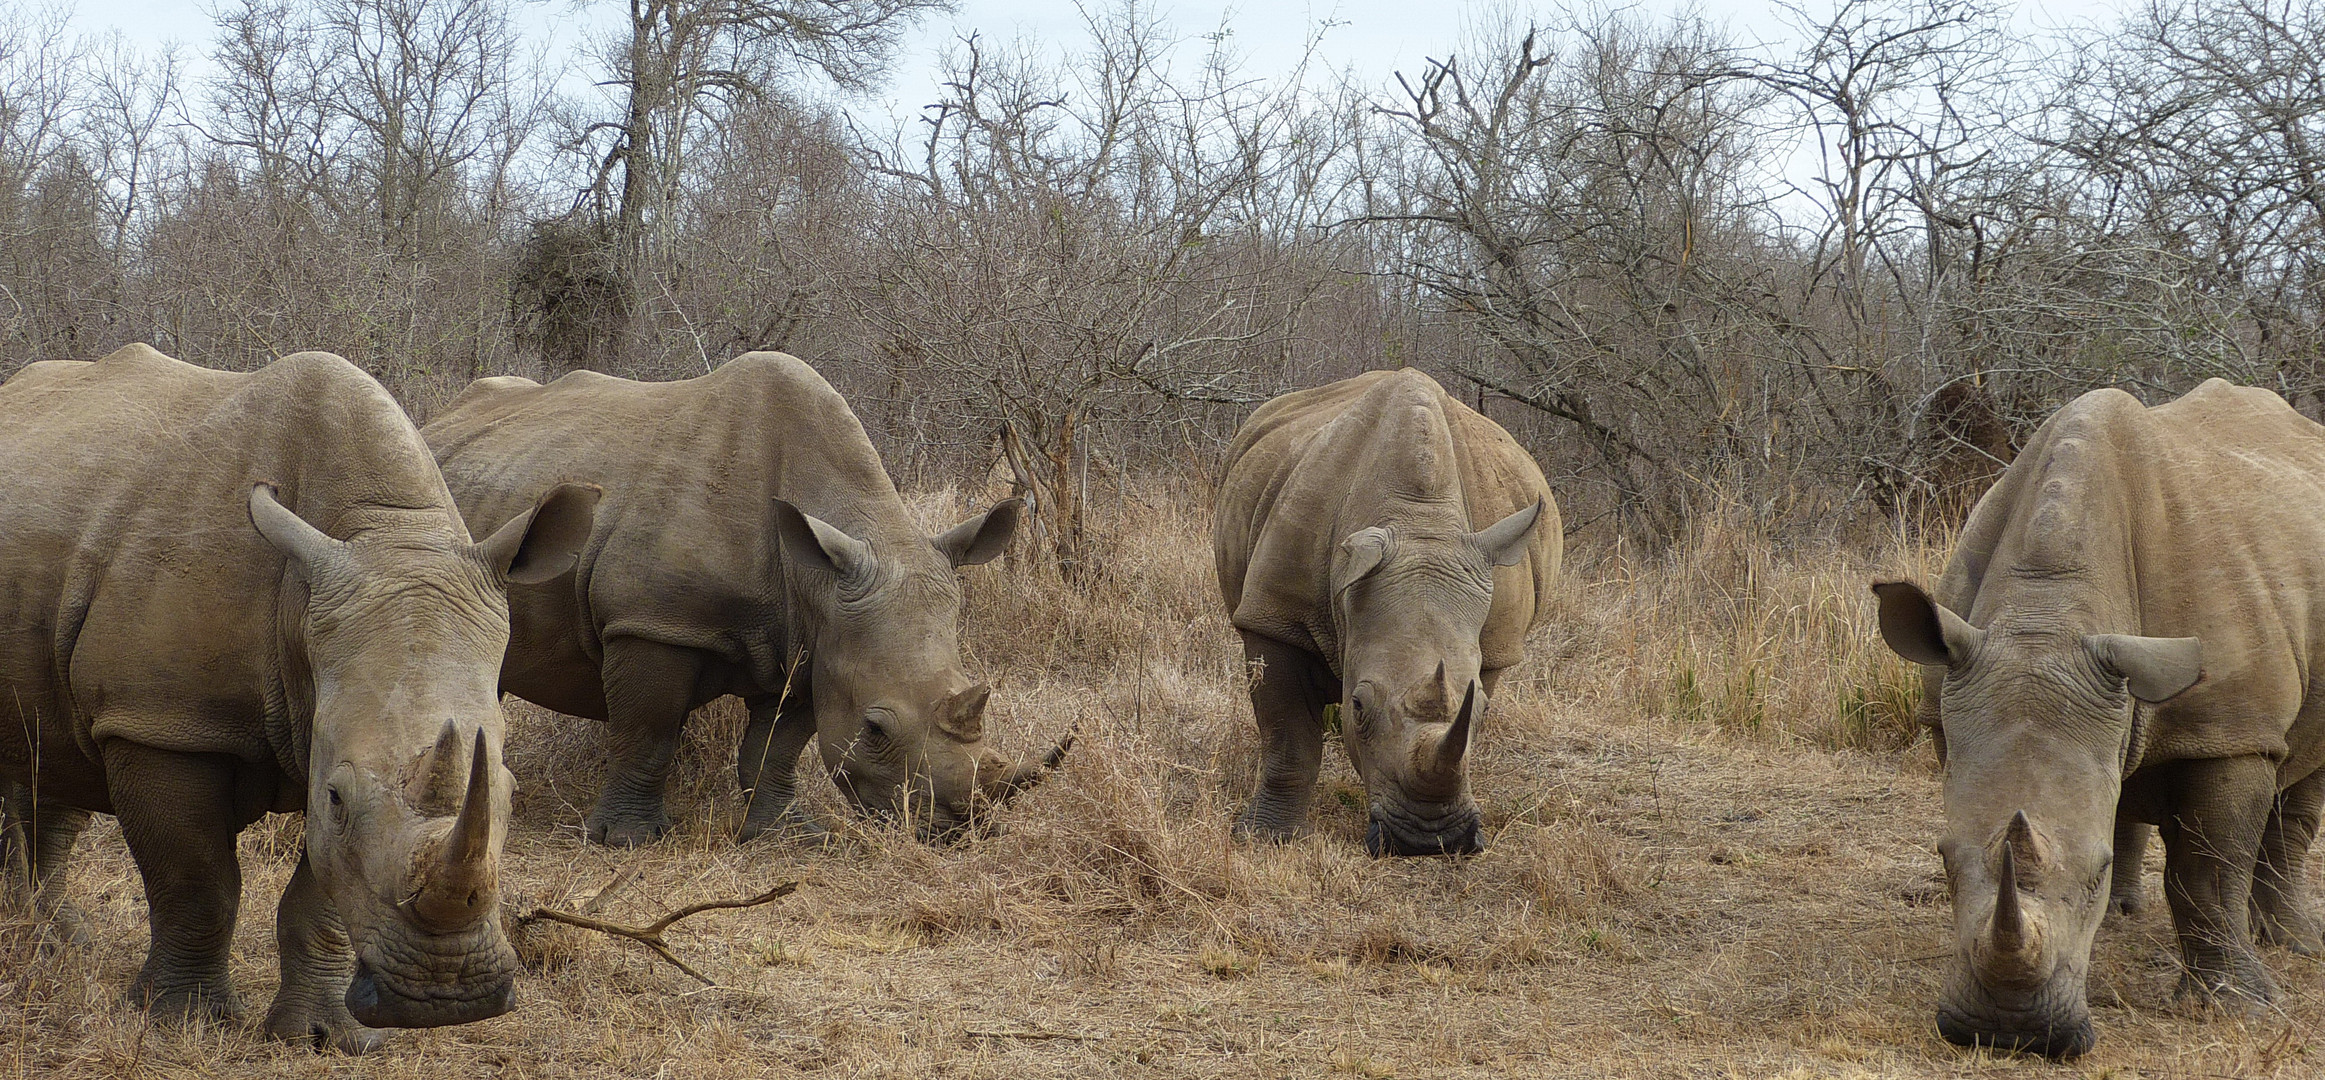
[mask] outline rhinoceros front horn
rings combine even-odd
[[[492,897],[495,883],[490,849],[493,803],[490,778],[492,766],[486,736],[480,729],[474,741],[467,784],[457,816],[415,900],[415,914],[432,926],[450,930],[472,922]]]
[[[1076,736],[1070,733],[1063,737],[1036,761],[1019,761],[988,786],[987,796],[996,805],[1000,805],[1039,784],[1058,768]]]
[[[1469,747],[1474,719],[1479,709],[1477,683],[1473,680],[1468,686],[1456,716],[1436,745],[1431,756],[1431,770],[1436,781],[1449,786],[1458,783],[1461,773],[1461,764]]]
[[[2016,881],[2015,856],[2010,846],[2005,845],[2002,850],[1998,878],[1998,895],[1991,922],[1991,942],[1995,953],[2000,956],[2014,956],[2022,952],[2026,943],[2028,926]]]
[[[1997,874],[1997,895],[1985,943],[1985,976],[2000,984],[2020,984],[2037,980],[2042,938],[2041,925],[2036,913],[2028,911],[2020,895],[2017,873],[2017,851],[2033,838],[2031,826],[2022,810],[2015,815],[2001,849]]]

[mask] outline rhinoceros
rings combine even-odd
[[[2210,380],[2176,401],[2151,409],[2112,388],[2083,395],[2049,419],[1973,511],[1933,595],[1908,582],[1876,583],[1880,632],[1891,649],[1924,667],[1944,774],[1942,858],[1953,894],[1955,950],[1936,1018],[1948,1040],[2070,1057],[2087,1050],[2095,1038],[2084,990],[2092,943],[2113,895],[2119,908],[2136,896],[2143,825],[2159,826],[2166,848],[2166,886],[2184,965],[2180,993],[2250,1008],[2274,1001],[2278,993],[2254,940],[2315,954],[2321,946],[2302,867],[2325,797],[2325,696],[2311,681],[2325,660],[2325,432],[2271,392]]]
[[[949,836],[1057,764],[1063,743],[1040,762],[1005,762],[984,741],[988,688],[963,674],[959,658],[960,585],[954,568],[986,562],[1004,551],[1024,505],[1009,499],[931,539],[914,527],[879,457],[844,399],[807,363],[786,354],[755,351],[691,380],[646,384],[582,370],[545,385],[509,375],[476,381],[423,430],[470,525],[485,529],[512,517],[558,482],[584,478],[605,488],[594,531],[572,574],[515,591],[503,689],[557,712],[609,722],[611,775],[585,822],[588,839],[617,846],[648,843],[668,829],[663,787],[690,710],[729,693],[746,702],[750,720],[738,751],[738,779],[749,799],[740,837],[818,828],[793,806],[796,764],[812,736],[842,795],[872,816],[908,818],[928,838]]]
[[[265,813],[306,811],[304,849],[277,909],[282,982],[264,1023],[270,1034],[357,1051],[377,1045],[380,1027],[436,1026],[482,1019],[510,1009],[516,961],[497,917],[497,873],[511,787],[499,762],[503,717],[495,683],[507,633],[505,584],[563,571],[587,535],[594,492],[558,487],[481,543],[472,543],[419,434],[380,385],[335,355],[302,352],[249,374],[204,370],[134,344],[96,361],[34,362],[0,387],[0,780],[9,784],[8,810],[29,835],[33,868],[52,886],[89,811],[115,814],[144,881],[152,942],[130,996],[159,1016],[238,1015],[227,966],[240,889],[235,835]]]
[[[1304,824],[1320,767],[1328,704],[1340,705],[1342,740],[1369,794],[1367,849],[1375,855],[1469,853],[1482,849],[1479,812],[1467,782],[1468,750],[1499,674],[1521,658],[1525,638],[1543,614],[1562,556],[1562,529],[1539,465],[1498,425],[1452,398],[1428,375],[1407,369],[1376,372],[1275,398],[1254,411],[1229,448],[1215,506],[1215,559],[1220,588],[1254,674],[1250,692],[1263,752],[1256,795],[1236,826],[1243,837],[1287,839]]]

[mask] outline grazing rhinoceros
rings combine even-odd
[[[650,842],[667,829],[663,786],[690,710],[728,693],[744,699],[751,719],[738,753],[738,780],[751,797],[740,836],[746,841],[775,826],[814,829],[792,806],[796,764],[811,736],[842,793],[861,811],[910,818],[927,837],[950,835],[988,804],[1032,783],[1062,756],[1062,745],[1039,765],[1002,762],[984,741],[988,689],[960,671],[958,633],[961,592],[954,568],[989,561],[1005,548],[1023,505],[1011,499],[933,539],[914,527],[881,461],[843,398],[805,362],[778,352],[745,353],[695,380],[648,384],[579,371],[545,386],[515,376],[478,380],[424,431],[469,522],[480,529],[510,518],[559,481],[585,478],[605,488],[594,531],[572,575],[515,591],[503,689],[552,710],[611,723],[611,777],[585,822],[589,839],[622,846]]]
[[[1215,558],[1222,595],[1256,673],[1250,693],[1264,748],[1258,790],[1237,832],[1280,839],[1295,833],[1306,817],[1321,760],[1327,704],[1341,705],[1343,740],[1370,796],[1367,848],[1375,855],[1469,853],[1482,849],[1478,809],[1468,791],[1465,763],[1473,732],[1501,670],[1517,662],[1559,570],[1563,530],[1540,468],[1501,427],[1460,403],[1418,370],[1380,371],[1276,398],[1255,411],[1229,449],[1215,508]]]
[[[1925,670],[1944,770],[1945,831],[1939,846],[1953,894],[1956,947],[1937,1022],[1950,1041],[2073,1056],[2094,1040],[2084,989],[2092,941],[2116,881],[2119,904],[2137,893],[2140,823],[2162,826],[2168,895],[2185,964],[2181,993],[2260,1006],[2278,995],[2253,938],[2316,953],[2320,926],[2308,909],[2303,864],[2325,796],[2325,695],[2313,687],[2325,657],[2325,432],[2272,393],[2211,380],[2174,402],[2150,410],[2116,389],[2090,392],[2052,416],[1973,511],[1933,598],[1909,582],[1875,584],[1884,641]]]
[[[8,812],[30,833],[34,872],[51,884],[89,811],[114,813],[144,881],[153,937],[132,995],[157,1014],[231,1016],[239,1012],[227,970],[240,889],[235,835],[266,812],[307,811],[304,850],[277,909],[282,982],[265,1024],[273,1035],[360,1051],[378,1043],[377,1026],[437,1026],[491,1017],[509,1009],[517,962],[498,922],[497,875],[510,789],[499,764],[502,718],[495,681],[506,637],[505,583],[562,572],[587,536],[594,491],[561,487],[480,544],[471,542],[423,442],[393,400],[372,380],[335,355],[300,353],[247,375],[196,368],[135,344],[95,362],[35,362],[0,388],[0,780],[9,784]]]

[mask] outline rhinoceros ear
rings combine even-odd
[[[1543,501],[1539,499],[1534,504],[1509,515],[1488,528],[1471,534],[1469,539],[1480,548],[1496,566],[1512,566],[1523,560],[1527,551],[1527,541],[1540,518],[1544,507]]]
[[[2084,646],[2103,668],[2122,677],[2132,697],[2151,703],[2161,703],[2176,696],[2195,684],[2202,676],[2200,638],[2160,638],[2125,635],[2099,634],[2083,637]]]
[[[997,504],[985,513],[969,519],[935,538],[933,543],[954,567],[983,564],[1000,555],[1005,549],[1019,524],[1025,505],[1023,498],[1010,498]]]
[[[534,508],[510,520],[475,547],[478,555],[511,583],[528,585],[548,582],[573,569],[594,527],[594,512],[603,490],[595,485],[561,484],[547,492]]]
[[[1378,569],[1385,559],[1390,547],[1390,534],[1383,528],[1369,527],[1357,531],[1342,541],[1334,565],[1331,581],[1331,593],[1336,596]]]
[[[343,564],[347,557],[344,543],[327,535],[278,502],[273,484],[261,483],[254,486],[249,495],[249,516],[256,530],[278,551],[301,563],[311,577],[324,573]]]
[[[1917,584],[1901,582],[1878,582],[1871,586],[1878,599],[1880,632],[1886,644],[1905,660],[1928,666],[1956,667],[1974,656],[1986,632],[1971,625],[1950,610],[1934,602]]]
[[[787,556],[796,562],[835,574],[844,579],[852,577],[870,564],[871,550],[868,544],[821,520],[802,512],[786,500],[774,499],[779,535]]]
[[[956,740],[967,743],[980,742],[984,733],[984,715],[990,696],[990,689],[984,684],[980,683],[949,696],[939,704],[934,717],[939,728]]]

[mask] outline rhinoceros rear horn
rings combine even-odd
[[[512,584],[544,584],[573,569],[593,529],[595,509],[603,492],[597,485],[561,484],[547,492],[532,509],[508,521],[477,545],[477,554]]]
[[[274,485],[259,482],[251,489],[248,502],[250,520],[263,538],[284,555],[298,561],[312,577],[341,565],[346,560],[345,545],[316,528],[278,502]]]
[[[428,755],[428,767],[416,802],[432,813],[441,812],[448,805],[440,800],[458,783],[464,783],[468,774],[459,765],[464,744],[456,721],[447,718]],[[455,801],[448,806],[456,814],[461,804]],[[458,790],[464,793],[466,789],[463,785]]]
[[[983,738],[983,716],[990,699],[990,689],[986,684],[980,683],[948,696],[940,703],[935,714],[935,722],[940,729],[953,738],[962,742],[977,742]]]

